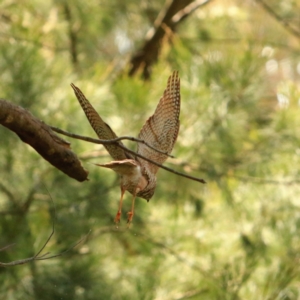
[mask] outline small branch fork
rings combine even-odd
[[[187,178],[191,180],[203,183],[207,183],[203,179],[182,173],[174,170],[158,163],[136,152],[129,149],[122,145],[117,143],[118,141],[126,139],[129,140],[138,142],[143,143],[152,149],[156,151],[164,154],[167,155],[166,153],[162,152],[157,149],[154,148],[145,142],[145,141],[131,137],[125,136],[110,140],[101,140],[83,136],[71,133],[68,132],[55,127],[50,126],[51,129],[56,132],[72,138],[78,139],[93,143],[100,144],[105,144],[116,143],[117,146],[121,148],[127,152],[132,154],[133,155],[149,162],[163,169],[179,176]],[[168,155],[168,156],[173,157],[173,156]]]
[[[46,260],[54,258],[61,256],[65,254],[74,248],[82,242],[87,236],[85,236],[68,249],[60,253],[53,255],[49,255],[50,253],[48,252],[44,254],[40,255],[41,253],[45,248],[51,239],[54,233],[54,228],[53,228],[51,233],[46,241],[42,247],[37,253],[37,254],[32,257],[27,258],[6,263],[0,262],[0,267],[7,267],[21,265],[25,264],[29,262],[40,260]],[[9,248],[15,244],[11,244],[0,249],[0,251],[3,251]]]
[[[142,139],[135,138],[130,136],[124,136],[109,140],[96,139],[88,137],[86,137],[70,133],[60,129],[56,127],[50,126],[51,129],[56,132],[73,138],[82,140],[93,143],[102,144],[109,144],[116,143],[119,141],[124,140],[128,140],[144,144],[148,147],[157,152],[165,155],[171,158],[175,158],[174,156],[155,148]],[[129,150],[125,147],[122,147],[122,145],[118,145],[123,149],[127,151]]]
[[[86,239],[90,232],[85,236],[82,238],[72,246],[66,250],[57,254],[52,255],[48,252],[44,254],[40,254],[45,248],[51,239],[55,232],[55,214],[56,214],[54,202],[50,194],[49,194],[54,207],[53,221],[52,224],[52,231],[51,233],[44,244],[41,248],[34,256],[27,258],[10,262],[6,263],[0,262],[0,267],[7,267],[21,265],[25,264],[29,262],[42,260],[46,260],[58,257],[63,255],[73,249],[81,243]],[[11,244],[1,248],[0,247],[0,251],[3,251],[8,249],[9,248],[15,244]]]

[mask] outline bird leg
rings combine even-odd
[[[134,207],[136,195],[140,190],[141,189],[137,188],[134,195],[133,196],[132,201],[132,205],[131,210],[127,213],[128,217],[127,222],[128,223],[128,227],[129,227],[132,221],[134,214]]]
[[[119,203],[119,207],[118,211],[114,220],[114,221],[117,225],[120,221],[121,216],[122,212],[122,207],[123,197],[126,190],[125,189],[121,187],[121,197]]]

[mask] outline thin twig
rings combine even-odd
[[[115,143],[122,140],[128,140],[144,144],[145,145],[155,151],[162,154],[167,156],[171,158],[175,158],[174,156],[165,152],[155,148],[143,140],[129,136],[123,136],[113,139],[109,140],[95,139],[78,135],[64,131],[58,128],[53,126],[49,126],[52,130],[56,132],[73,138],[78,139],[84,140],[88,142],[100,144],[110,144]],[[127,148],[125,146],[126,150],[127,152]]]
[[[5,250],[15,245],[15,243],[12,243],[12,244],[5,246],[1,248],[0,247],[0,252]]]
[[[39,257],[36,257],[35,260],[45,260],[55,258],[63,255],[67,253],[68,252],[69,252],[73,249],[89,236],[89,235],[91,231],[91,229],[89,232],[73,245],[71,247],[64,251],[54,255],[50,256],[44,257],[46,254],[43,255]]]
[[[116,143],[117,146],[121,148],[125,151],[134,155],[135,156],[147,161],[163,169],[179,176],[181,176],[198,182],[205,183],[206,183],[205,180],[200,178],[185,174],[174,170],[158,163],[136,152],[131,150],[120,144]],[[93,143],[99,144],[110,143],[114,143],[120,140],[121,139],[130,139],[132,138],[130,137],[120,137],[116,139],[110,140],[101,140],[83,136],[67,132],[63,130],[53,127],[50,126],[51,129],[59,133],[73,138],[82,140]],[[133,137],[132,140],[136,141]]]
[[[42,255],[39,255],[41,252],[46,246],[50,240],[54,233],[55,232],[52,232],[43,246],[37,254],[32,257],[27,258],[19,260],[14,261],[7,263],[0,262],[0,267],[6,267],[20,265],[33,261],[42,260],[46,260],[54,258],[61,256],[65,254],[74,248],[84,240],[85,240],[90,233],[90,232],[73,245],[71,247],[64,251],[54,255],[49,256],[49,254],[48,252]],[[5,247],[1,249],[2,250],[8,247],[8,246]]]
[[[72,246],[66,250],[57,254],[56,254],[49,256],[49,252],[46,253],[41,255],[41,253],[45,248],[51,239],[55,232],[55,220],[56,210],[54,202],[48,190],[47,191],[53,204],[54,210],[53,216],[52,229],[51,233],[41,248],[34,256],[27,258],[6,263],[0,262],[0,267],[5,267],[21,265],[32,261],[42,260],[46,260],[58,257],[63,255],[68,252],[74,248],[84,240],[90,233],[90,232],[82,238]],[[15,244],[11,244],[0,249],[0,251],[2,251],[10,247]]]

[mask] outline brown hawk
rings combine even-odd
[[[114,160],[105,164],[97,164],[98,166],[112,169],[121,176],[121,196],[118,211],[114,222],[119,223],[121,215],[123,197],[126,190],[130,192],[133,196],[131,210],[128,214],[128,223],[131,223],[134,213],[134,202],[136,197],[140,197],[149,201],[153,195],[156,187],[156,174],[159,167],[149,162],[138,157],[137,158],[114,144],[103,145],[107,150]],[[138,138],[143,140],[153,147],[165,153],[170,154],[173,148],[178,135],[180,122],[179,120],[180,108],[180,80],[178,76],[178,72],[174,71],[172,75],[168,78],[167,86],[158,104],[154,113],[146,122],[139,133]],[[77,98],[89,121],[94,130],[100,139],[108,140],[118,138],[109,125],[105,123],[78,87],[73,84],[71,84]],[[167,158],[167,155],[158,152],[139,142],[137,153],[158,163],[163,164]]]

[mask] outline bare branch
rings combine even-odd
[[[0,99],[0,124],[16,133],[22,141],[28,144],[32,147],[45,159],[54,166],[69,176],[81,182],[87,179],[88,171],[83,168],[80,161],[74,152],[70,151],[70,144],[56,135],[51,129],[50,127],[40,120],[35,117],[28,111],[23,108],[3,99]]]
[[[50,256],[48,252],[41,255],[41,253],[45,248],[51,239],[55,232],[55,216],[56,214],[54,202],[49,192],[48,191],[49,194],[54,207],[53,218],[52,226],[52,230],[49,236],[46,241],[41,248],[34,256],[27,258],[14,261],[7,263],[0,262],[0,267],[7,267],[21,265],[25,264],[29,262],[41,260],[46,260],[58,257],[63,255],[73,249],[84,240],[85,240],[90,233],[90,232],[69,248],[66,250],[57,254],[51,255]],[[3,251],[9,248],[15,244],[10,244],[0,249],[0,251]]]
[[[8,245],[1,248],[0,247],[0,252],[5,250],[15,245],[15,243]]]
[[[43,251],[46,246],[51,239],[54,233],[54,230],[50,235],[45,243],[37,254],[32,257],[27,258],[19,260],[14,261],[7,263],[0,262],[0,267],[5,267],[21,265],[25,264],[29,262],[41,260],[46,260],[58,257],[63,255],[75,248],[78,244],[82,243],[88,236],[90,232],[69,248],[66,250],[60,253],[53,255],[49,255],[49,253],[46,253],[42,255],[40,255],[41,251]],[[12,245],[8,245],[10,246],[3,247],[0,251],[6,249]]]
[[[155,148],[143,140],[129,136],[122,136],[114,139],[108,140],[96,139],[75,134],[67,132],[56,127],[50,126],[51,129],[56,132],[73,138],[82,140],[93,143],[102,144],[109,144],[116,143],[119,141],[124,140],[128,140],[144,144],[148,147],[157,152],[165,155],[171,158],[174,158],[174,156]]]
[[[145,157],[138,153],[129,149],[122,145],[116,143],[117,146],[121,148],[127,152],[132,154],[135,156],[145,160],[163,169],[179,176],[187,178],[198,182],[205,183],[206,183],[205,180],[179,172],[160,164],[146,157]],[[101,140],[95,139],[88,137],[82,136],[64,131],[60,129],[54,127],[50,127],[55,131],[67,136],[77,139],[78,139],[98,144],[103,144],[103,142],[108,143],[119,141],[119,139],[124,139],[124,137],[121,137],[117,139],[111,140]],[[128,138],[131,139],[131,137]]]

